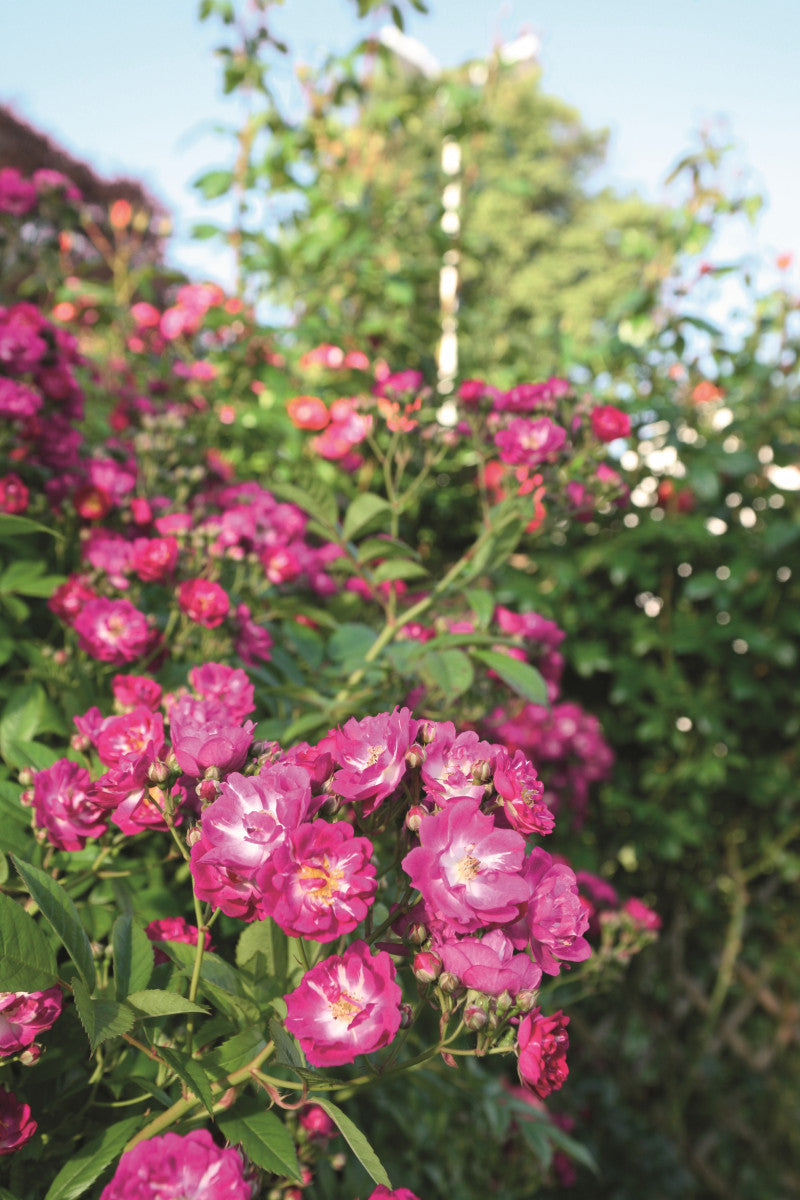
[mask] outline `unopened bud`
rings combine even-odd
[[[488,783],[492,775],[492,765],[489,761],[483,760],[479,760],[473,764],[472,780],[475,786]]]
[[[460,983],[456,976],[449,972],[443,971],[440,975],[438,981],[439,987],[444,994],[448,995],[452,994],[461,987]]]
[[[338,1172],[343,1171],[347,1163],[347,1157],[345,1153],[339,1151],[339,1153],[332,1155],[330,1159],[330,1163],[333,1170]]]
[[[85,753],[90,748],[91,744],[89,737],[84,734],[76,733],[71,736],[70,743],[71,747],[76,751]]]
[[[31,788],[27,788],[21,793],[19,798],[21,804],[27,807],[32,807],[34,802],[34,790]]]
[[[453,1055],[448,1052],[442,1052],[441,1057],[446,1066],[453,1068],[457,1067],[456,1061]]]
[[[34,771],[29,767],[23,767],[19,772],[18,777],[19,783],[26,788],[30,787],[34,781]]]
[[[210,780],[219,781],[221,777],[221,773],[219,767],[215,765],[211,765],[205,769],[203,779],[206,780]]]
[[[424,745],[430,744],[434,740],[436,733],[436,723],[428,721],[423,724],[418,732],[418,740]]]
[[[406,935],[407,939],[411,944],[421,946],[428,940],[428,930],[426,926],[420,922],[415,922],[410,925]]]
[[[42,1051],[42,1047],[34,1041],[23,1050],[19,1056],[19,1060],[22,1065],[31,1066],[35,1064],[40,1058]]]
[[[515,1004],[519,1012],[526,1013],[532,1011],[536,1004],[536,992],[532,990],[526,989],[521,991],[517,994]]]
[[[423,818],[427,815],[425,810],[422,806],[414,805],[408,811],[405,818],[405,823],[410,832],[417,833],[421,825]]]
[[[204,805],[210,804],[216,799],[220,789],[218,781],[214,779],[204,779],[196,786],[195,793]]]
[[[411,1025],[413,1018],[413,1005],[406,1003],[402,1003],[400,1006],[400,1029],[406,1029]]]
[[[463,1014],[463,1020],[466,1027],[473,1032],[478,1032],[484,1028],[488,1019],[486,1009],[478,1003],[470,1003],[465,1006]]]
[[[497,996],[495,1004],[496,1004],[496,1010],[499,1016],[504,1016],[511,1008],[513,1004],[513,1000],[509,992],[505,990]]]
[[[185,837],[186,846],[190,848],[199,841],[202,835],[201,830],[199,825],[194,825],[186,832]]]
[[[174,751],[170,750],[165,760],[171,771],[180,772],[181,768],[176,756],[175,757]]]
[[[426,755],[424,748],[417,745],[413,745],[405,752],[405,762],[410,769],[417,769],[421,767],[425,761]]]
[[[160,760],[155,760],[149,766],[147,772],[147,777],[148,781],[154,784],[162,784],[168,779],[171,773],[166,763]]]
[[[413,965],[414,976],[421,982],[427,984],[435,982],[440,976],[442,972],[442,963],[439,956],[430,951],[420,951],[414,956]]]
[[[54,653],[53,658],[54,662],[58,665],[63,665],[68,661],[69,655],[66,649],[59,649]]]

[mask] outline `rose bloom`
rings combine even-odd
[[[372,812],[394,789],[406,773],[405,753],[414,741],[420,723],[411,717],[410,709],[395,709],[391,712],[366,717],[358,722],[354,717],[347,721],[342,729],[334,731],[334,758],[339,768],[333,778],[333,790],[346,799],[366,802],[364,813]]]
[[[31,1119],[31,1111],[29,1106],[20,1102],[14,1094],[9,1092],[4,1086],[0,1084],[0,1157],[13,1153],[32,1138],[37,1128],[37,1122]]]
[[[138,538],[133,541],[130,562],[130,567],[140,580],[147,582],[161,582],[169,578],[173,573],[177,564],[179,551],[177,540],[172,536],[161,538]]]
[[[112,681],[112,689],[115,701],[119,707],[129,710],[142,706],[154,712],[161,702],[162,694],[162,687],[157,681],[148,676],[122,675],[115,675]]]
[[[622,911],[627,914],[639,929],[656,933],[661,927],[662,921],[659,915],[637,898],[630,898],[622,905]]]
[[[149,623],[145,615],[127,600],[109,600],[102,598],[96,598],[87,602],[74,620],[73,626],[78,634],[80,648],[96,659],[116,665],[122,665],[143,656],[153,646],[158,634]]]
[[[543,1099],[553,1091],[561,1088],[568,1075],[566,1057],[569,1041],[566,1027],[570,1020],[560,1011],[549,1017],[543,1016],[538,1008],[521,1018],[517,1035],[519,1055],[518,1066],[520,1081]]]
[[[607,443],[619,438],[628,436],[631,431],[631,423],[629,415],[612,405],[595,406],[591,412],[591,421],[593,433],[600,441]]]
[[[257,881],[263,892],[265,910],[287,934],[327,943],[353,930],[364,918],[374,899],[376,887],[376,869],[370,860],[373,848],[368,838],[355,836],[352,827],[344,821],[333,824],[318,820],[300,825],[280,842],[258,875]]]
[[[513,945],[500,929],[493,929],[481,939],[469,938],[443,942],[438,948],[444,968],[467,987],[491,996],[497,996],[506,990],[514,998],[521,990],[535,990],[541,982],[542,971],[525,953],[513,953]]]
[[[12,515],[24,513],[27,509],[29,501],[29,491],[27,487],[18,475],[12,473],[0,478],[0,512]]]
[[[401,990],[395,981],[395,967],[388,953],[380,951],[373,957],[366,943],[358,939],[342,955],[327,958],[307,972],[297,989],[284,997],[287,1006],[286,1029],[297,1037],[310,1065],[317,1067],[337,1066],[353,1062],[358,1055],[375,1051],[390,1043],[399,1029]]]
[[[318,431],[324,429],[330,421],[330,415],[326,406],[322,400],[314,396],[305,395],[295,397],[287,402],[287,412],[292,422],[297,428]]]
[[[178,591],[178,603],[181,610],[192,620],[210,629],[215,628],[222,624],[229,611],[230,603],[228,595],[220,585],[211,581],[197,578],[181,582]]]
[[[217,663],[205,663],[190,670],[189,679],[196,692],[204,699],[217,701],[227,709],[233,720],[242,720],[255,709],[253,686],[244,670]]]
[[[251,1200],[252,1190],[245,1178],[243,1162],[237,1150],[218,1147],[207,1130],[197,1130],[183,1136],[171,1132],[140,1142],[121,1156],[112,1180],[102,1191],[100,1200],[171,1200],[185,1197],[194,1200]]]
[[[526,840],[514,830],[496,829],[493,818],[480,812],[478,798],[452,801],[437,814],[423,817],[419,831],[421,844],[409,852],[401,863],[432,913],[460,933],[474,932],[489,924],[500,924],[517,919],[530,896],[530,886],[522,874]]]
[[[251,720],[241,724],[232,718],[228,710],[217,701],[182,697],[170,709],[170,732],[173,750],[181,769],[191,776],[199,778],[210,767],[218,767],[221,772],[236,771],[243,766],[253,739],[254,724]]]
[[[589,958],[591,951],[589,944],[582,935],[588,927],[589,917],[580,897],[574,872],[566,864],[558,862],[542,848],[535,847],[525,861],[525,876],[532,893],[524,918],[530,945],[534,958],[546,974],[559,975],[562,961],[579,962]],[[517,945],[517,926],[510,935]]]
[[[196,926],[192,926],[182,917],[172,917],[152,921],[145,927],[145,932],[150,942],[179,942],[191,945],[197,945],[199,938],[199,931]],[[158,965],[169,961],[168,955],[155,946],[154,957],[154,963]],[[204,945],[206,950],[211,948],[210,932],[206,930],[204,936]]]
[[[53,987],[44,991],[24,992],[0,992],[0,1056],[9,1056],[32,1045],[39,1034],[50,1028],[62,1011],[62,996],[60,988]]]
[[[388,1189],[383,1185],[378,1185],[366,1200],[419,1200],[419,1198],[407,1188]]]
[[[37,772],[34,779],[33,796],[34,819],[37,827],[44,830],[51,845],[59,849],[71,852],[83,849],[88,839],[100,837],[106,830],[105,812],[89,797],[90,777],[88,770],[67,759],[60,759],[51,767]]]
[[[513,418],[508,427],[495,435],[495,443],[499,451],[501,460],[513,465],[535,466],[562,450],[566,441],[566,431],[547,417],[542,417],[532,420]]]

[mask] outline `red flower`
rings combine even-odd
[[[611,442],[618,438],[628,436],[631,431],[631,424],[629,415],[612,405],[594,407],[591,413],[591,422],[594,435],[602,442]]]
[[[199,578],[183,581],[178,588],[178,601],[180,609],[192,620],[210,629],[215,628],[222,624],[229,611],[230,602],[227,594],[219,584]]]
[[[537,1007],[520,1021],[517,1038],[519,1054],[518,1069],[521,1082],[543,1099],[553,1091],[561,1088],[568,1075],[566,1056],[569,1040],[566,1030],[569,1020],[561,1010],[549,1017],[543,1016]]]

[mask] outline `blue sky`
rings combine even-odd
[[[653,198],[662,195],[661,180],[702,123],[724,116],[757,185],[770,200],[757,237],[764,251],[800,253],[797,212],[800,195],[800,98],[796,59],[800,38],[800,2],[779,0],[673,0],[660,6],[629,0],[430,0],[430,16],[410,16],[407,31],[425,42],[443,66],[486,54],[498,40],[512,40],[526,27],[540,36],[545,89],[576,105],[588,125],[612,131],[611,152],[605,180],[623,188],[635,187]],[[0,102],[11,102],[21,114],[105,173],[140,176],[174,210],[180,237],[201,212],[189,184],[206,167],[230,164],[226,142],[212,132],[214,126],[235,119],[231,102],[221,95],[218,69],[211,52],[219,37],[218,25],[196,21],[197,0],[136,0],[135,5],[99,0],[0,0]],[[351,0],[285,0],[272,19],[300,59],[315,62],[329,49],[345,49],[365,26],[354,19]],[[179,261],[200,271],[210,266],[201,249],[191,250],[179,242]]]

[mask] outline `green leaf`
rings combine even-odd
[[[382,537],[369,537],[358,545],[358,563],[365,563],[378,559],[401,558],[414,559],[419,557],[417,553],[412,547],[402,540],[386,536]]]
[[[175,1049],[158,1046],[158,1053],[169,1065],[188,1088],[203,1104],[209,1113],[213,1117],[214,1096],[211,1090],[210,1082],[201,1064],[183,1052]]]
[[[479,660],[489,667],[515,692],[532,703],[545,706],[549,705],[546,682],[538,671],[529,664],[496,651],[473,648],[472,653],[473,657]]]
[[[24,857],[33,851],[34,845],[29,812],[20,802],[19,797],[22,789],[17,785],[4,780],[0,785],[0,849],[20,855]]]
[[[233,173],[228,170],[214,170],[204,174],[195,180],[194,185],[202,194],[206,200],[216,199],[226,194],[230,189],[233,183]]]
[[[129,993],[125,1001],[138,1012],[149,1017],[158,1017],[182,1013],[199,1013],[207,1015],[207,1010],[193,1002],[176,993],[161,989],[147,989]]]
[[[474,681],[474,670],[468,655],[459,650],[450,649],[441,651],[433,651],[424,655],[419,659],[418,668],[420,676],[428,688],[437,690],[448,696],[456,697],[467,691]]]
[[[73,992],[78,1015],[89,1040],[91,1050],[93,1054],[99,1044],[126,1032],[134,1025],[134,1012],[124,1004],[102,998],[92,998],[80,979],[75,979]]]
[[[338,518],[338,507],[335,495],[318,479],[305,488],[294,484],[279,482],[271,483],[270,487],[273,493],[280,498],[295,504],[310,516],[321,522],[331,530],[335,530]]]
[[[295,1038],[288,1033],[281,1021],[276,1018],[272,1018],[269,1023],[269,1030],[270,1036],[275,1045],[276,1055],[276,1061],[282,1065],[288,1066],[294,1069],[306,1069],[307,1065],[305,1058]]]
[[[253,1060],[265,1047],[267,1043],[262,1031],[256,1028],[250,1028],[228,1038],[210,1052],[208,1059],[218,1073],[224,1076],[240,1070]]]
[[[253,922],[247,926],[238,939],[236,950],[236,962],[238,967],[243,967],[257,954],[262,954],[266,962],[267,975],[282,978],[286,973],[288,962],[288,939],[270,917],[260,921]]]
[[[63,756],[60,752],[35,741],[10,739],[2,746],[2,756],[10,766],[19,769],[26,767],[32,767],[38,770],[48,769]]]
[[[57,980],[55,956],[50,943],[40,927],[18,903],[0,892],[0,991],[32,991],[43,990],[54,985]]]
[[[375,640],[376,636],[374,629],[366,625],[358,623],[345,622],[337,629],[328,642],[328,656],[348,668],[360,664]]]
[[[296,1153],[292,1138],[286,1126],[273,1112],[265,1109],[263,1100],[248,1096],[242,1096],[231,1111],[217,1116],[219,1128],[231,1143],[241,1146],[248,1157],[263,1169],[299,1182],[300,1176]]]
[[[61,534],[56,531],[28,518],[9,514],[0,514],[0,537],[11,536],[22,536],[36,532],[44,532],[61,539]]]
[[[428,576],[428,571],[420,564],[411,560],[396,559],[385,561],[376,567],[372,576],[374,583],[379,583],[401,579],[405,580],[422,578]]]
[[[314,1094],[311,1099],[327,1113],[338,1127],[345,1140],[370,1176],[376,1183],[391,1189],[391,1183],[386,1171],[375,1152],[364,1135],[343,1111],[325,1097]]]
[[[44,690],[40,684],[32,683],[15,690],[5,705],[0,720],[0,752],[6,757],[4,747],[10,742],[19,741],[23,742],[30,741],[38,732],[47,697]]]
[[[104,1130],[102,1134],[71,1154],[68,1160],[54,1178],[45,1196],[45,1200],[76,1200],[83,1195],[109,1165],[120,1155],[128,1141],[142,1126],[143,1116],[133,1116]]]
[[[471,588],[465,590],[465,597],[470,608],[476,615],[479,625],[485,628],[489,625],[493,615],[495,606],[495,597],[490,591],[476,588]]]
[[[115,992],[117,1000],[123,1001],[130,991],[139,991],[148,985],[152,972],[154,963],[154,953],[153,944],[140,926],[135,923],[130,915],[124,915],[117,918],[112,929],[111,937],[113,954]]]
[[[96,977],[92,950],[89,938],[82,925],[74,903],[58,882],[45,872],[20,859],[14,858],[16,868],[44,917],[61,941],[79,972],[89,992],[93,992],[96,982]]]
[[[64,575],[44,575],[45,564],[38,560],[20,560],[11,564],[0,577],[0,593],[13,593],[30,596],[49,597],[58,586],[66,580]]]
[[[386,519],[391,512],[391,506],[387,500],[371,493],[362,493],[356,497],[348,507],[344,517],[342,531],[344,538],[349,541],[362,532],[373,529],[384,524]]]

